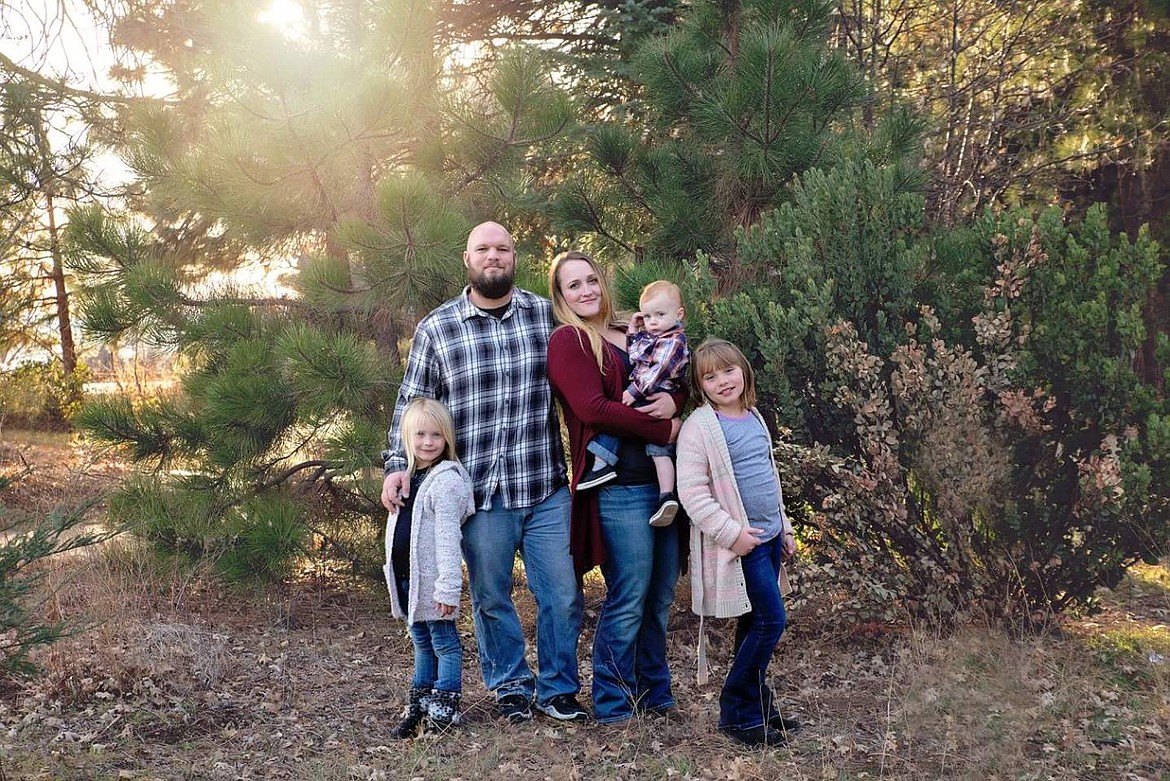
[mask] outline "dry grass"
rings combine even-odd
[[[209,576],[161,561],[126,537],[52,564],[53,611],[88,628],[36,656],[44,674],[5,693],[0,703],[0,779],[463,779],[496,778],[581,779],[937,779],[1152,779],[1170,777],[1169,574],[1166,566],[1139,568],[1092,620],[1071,621],[1045,635],[1016,640],[993,627],[968,626],[946,637],[915,629],[867,640],[808,624],[799,608],[772,668],[786,710],[806,721],[806,730],[785,749],[745,751],[715,732],[718,684],[725,666],[717,663],[710,686],[698,687],[694,680],[697,622],[688,612],[687,584],[681,582],[669,638],[681,718],[636,720],[620,726],[564,725],[541,717],[520,727],[500,723],[482,686],[468,611],[460,624],[465,650],[465,725],[450,734],[397,743],[388,738],[411,674],[411,647],[402,625],[389,619],[384,588],[318,571],[277,592],[257,593],[227,589]],[[587,585],[587,629],[580,646],[584,689],[589,687],[588,650],[604,587],[593,578]],[[716,623],[711,660],[726,660],[731,634]],[[531,639],[533,604],[518,577],[521,612]]]
[[[112,488],[125,472],[126,464],[120,460],[77,441],[65,433],[24,431],[4,429],[0,444],[0,474],[16,480],[0,496],[2,507],[13,507],[32,513],[47,513],[63,504],[78,505]]]

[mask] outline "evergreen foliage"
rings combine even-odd
[[[463,287],[461,256],[468,229],[482,218],[506,219],[529,183],[529,150],[566,132],[573,114],[567,96],[550,82],[545,58],[536,50],[508,49],[480,84],[446,83],[431,3],[416,0],[315,7],[305,38],[286,38],[231,2],[131,6],[119,29],[119,40],[152,57],[176,79],[177,100],[133,107],[125,113],[124,155],[139,178],[138,218],[129,219],[94,209],[73,214],[69,235],[73,266],[83,283],[82,324],[88,333],[111,342],[142,338],[177,352],[185,369],[178,393],[138,402],[102,400],[90,405],[78,419],[98,439],[125,448],[155,476],[127,490],[140,529],[165,548],[216,557],[227,574],[273,577],[301,551],[311,527],[331,542],[361,536],[335,528],[337,515],[372,538],[384,514],[377,497],[377,461],[401,369],[400,343],[424,313]],[[209,273],[272,266],[292,257],[296,265],[282,277],[282,293],[210,280]]]
[[[1094,587],[1116,585],[1127,566],[1137,560],[1158,561],[1170,539],[1170,448],[1167,439],[1170,404],[1163,393],[1135,373],[1135,358],[1147,336],[1142,310],[1166,269],[1158,247],[1143,230],[1135,239],[1110,233],[1103,205],[1090,209],[1080,227],[1068,226],[1058,209],[1050,208],[1034,219],[1020,213],[997,219],[985,215],[975,227],[999,264],[992,291],[996,308],[975,321],[980,350],[988,367],[987,387],[998,396],[1000,429],[1007,429],[1012,454],[1011,491],[995,526],[997,540],[1009,541],[1018,566],[1013,595],[1030,606],[1062,607],[1091,600]]]
[[[231,580],[256,581],[275,581],[286,575],[294,562],[306,552],[310,529],[306,523],[306,507],[284,491],[271,491],[238,500],[239,492],[232,486],[196,475],[175,481],[146,476],[132,479],[110,498],[111,514],[121,518],[126,529],[155,544],[158,549],[187,559],[212,561],[221,574]]]
[[[77,628],[58,621],[46,621],[39,609],[45,597],[43,593],[45,574],[41,566],[53,556],[93,545],[110,538],[114,533],[81,529],[87,521],[86,514],[92,507],[84,506],[75,509],[54,511],[45,519],[31,519],[20,513],[5,511],[0,522],[4,540],[0,545],[0,671],[6,676],[32,675],[38,671],[29,658],[30,652],[36,647],[50,644]]]
[[[98,111],[87,101],[72,100],[33,76],[0,79],[0,260],[5,266],[5,278],[0,287],[0,359],[13,360],[23,348],[31,348],[35,361],[47,353],[59,353],[63,374],[70,378],[67,388],[81,387],[83,377],[72,378],[79,368],[71,321],[70,292],[66,283],[61,245],[62,210],[89,198],[94,187],[85,168],[93,152],[80,136],[60,142],[53,121],[81,126],[94,122]],[[68,402],[76,403],[81,395],[75,392]]]
[[[825,46],[833,10],[827,3],[793,0],[750,2],[697,2],[667,34],[645,39],[631,62],[631,71],[646,107],[646,127],[602,122],[587,135],[586,150],[595,169],[576,177],[569,187],[560,188],[550,210],[554,226],[564,231],[596,233],[606,245],[645,257],[681,260],[703,251],[722,269],[736,261],[735,228],[755,225],[763,212],[781,203],[792,177],[812,166],[830,164],[842,151],[842,126],[862,89],[854,70]]]
[[[1169,464],[1164,427],[1170,404],[1132,368],[1146,334],[1140,311],[1164,271],[1157,246],[1143,233],[1135,241],[1111,235],[1100,207],[1074,227],[1054,208],[1033,219],[1026,213],[989,213],[962,235],[940,240],[922,227],[923,199],[892,195],[894,171],[863,162],[826,171],[808,171],[793,188],[791,200],[740,238],[743,261],[769,270],[767,286],[699,306],[704,329],[739,342],[758,368],[765,412],[789,433],[780,447],[791,511],[804,521],[816,561],[803,575],[822,587],[835,582],[842,592],[833,609],[869,620],[888,620],[907,608],[941,621],[972,609],[1034,621],[1071,606],[1092,606],[1095,587],[1114,585],[1130,563],[1165,554],[1170,512],[1163,480]],[[977,303],[965,298],[943,314],[916,304],[959,278],[980,279],[984,293]],[[963,260],[938,255],[962,250]]]

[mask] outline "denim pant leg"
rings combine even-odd
[[[720,696],[720,728],[748,729],[761,726],[775,713],[772,693],[767,684],[767,667],[786,624],[786,611],[777,583],[782,553],[782,539],[778,537],[759,546],[741,559],[751,612],[740,617],[737,629],[737,648]]]
[[[431,641],[431,635],[425,622],[416,622],[409,625],[409,631],[414,649],[414,672],[412,680],[412,687],[432,688],[436,680],[438,669],[438,659]]]
[[[564,694],[576,694],[580,689],[578,670],[577,649],[582,624],[583,596],[576,575],[570,551],[571,498],[568,487],[562,487],[526,512],[522,528],[521,554],[524,561],[528,584],[537,604],[536,636],[538,669],[535,692],[538,703],[546,703],[553,697]]]
[[[651,484],[634,486],[610,484],[599,491],[599,507],[602,533],[608,556],[601,568],[607,591],[598,617],[593,647],[593,679],[592,696],[595,718],[603,724],[620,721],[634,716],[638,694],[638,642],[644,620],[653,569],[654,545],[654,530],[647,522],[655,507],[658,490]]]
[[[667,626],[670,609],[674,599],[676,586],[680,573],[679,528],[673,526],[658,528],[651,527],[653,536],[653,562],[641,629],[638,637],[636,671],[639,707],[644,710],[661,710],[675,705],[671,687],[671,676],[667,658]]]
[[[426,621],[426,626],[430,635],[431,645],[437,660],[437,672],[433,686],[433,689],[450,692],[462,692],[462,648],[455,621],[451,620]]]
[[[504,509],[501,497],[495,496],[492,503],[493,509],[474,513],[462,527],[462,548],[467,565],[478,651],[485,687],[499,698],[509,694],[520,694],[531,697],[534,687],[533,677],[525,659],[525,639],[512,597],[515,554],[520,547],[522,511]]]
[[[619,462],[620,439],[616,436],[604,433],[597,433],[589,442],[586,447],[587,451],[592,454],[599,460],[611,466]]]

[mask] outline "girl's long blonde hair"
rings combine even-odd
[[[549,295],[552,302],[554,316],[557,322],[577,328],[586,334],[600,371],[605,374],[605,341],[601,331],[593,324],[582,319],[573,311],[565,300],[560,288],[559,272],[564,263],[571,261],[583,261],[589,264],[602,283],[599,305],[600,320],[605,323],[605,327],[621,327],[625,324],[619,319],[613,306],[609,283],[606,273],[590,255],[575,249],[558,254],[549,266]]]
[[[711,403],[703,391],[701,381],[705,374],[718,371],[729,366],[739,366],[744,376],[744,388],[741,397],[741,402],[746,410],[754,407],[757,399],[756,391],[755,374],[750,364],[740,349],[732,343],[723,339],[708,337],[692,353],[690,363],[690,376],[692,392],[698,404]]]
[[[413,475],[415,471],[416,456],[414,450],[413,440],[415,434],[424,420],[433,423],[439,430],[445,440],[445,447],[440,459],[458,461],[453,421],[450,413],[443,403],[427,397],[419,397],[410,401],[404,410],[401,422],[401,434],[403,446],[406,455],[408,475]]]

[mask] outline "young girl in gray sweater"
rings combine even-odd
[[[442,729],[458,724],[461,689],[462,650],[456,625],[462,588],[461,525],[474,511],[471,477],[457,459],[453,423],[448,409],[439,401],[419,397],[408,404],[402,418],[401,428],[411,489],[401,509],[389,515],[386,533],[386,578],[395,617],[407,620],[414,649],[414,673],[403,720],[392,732],[399,739],[414,736],[425,717],[433,725]]]

